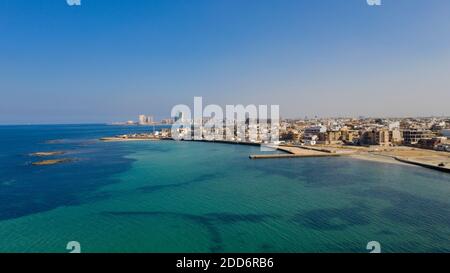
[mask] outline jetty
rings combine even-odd
[[[113,142],[132,141],[155,141],[163,139],[161,138],[163,137],[152,134],[146,134],[140,133],[142,134],[135,134],[121,135],[110,137],[106,137],[100,138],[100,141],[107,142]]]

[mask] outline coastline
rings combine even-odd
[[[400,147],[391,151],[385,150],[386,154],[380,154],[384,151],[375,150],[377,151],[366,150],[365,147],[352,150],[351,147],[316,147],[302,146],[278,145],[275,149],[283,152],[286,154],[261,155],[249,155],[249,159],[266,159],[289,158],[319,157],[342,156],[347,156],[354,159],[376,162],[380,163],[400,165],[414,167],[419,167],[426,168],[449,173],[449,167],[440,167],[433,163],[442,160],[447,162],[450,158],[443,154],[437,154],[436,152],[422,149],[417,150],[416,148],[412,149],[408,147]],[[262,144],[246,142],[222,141],[193,140],[192,141],[220,143],[243,145],[251,145],[256,146]],[[434,159],[431,162],[420,155],[426,154]],[[414,157],[410,158],[404,158],[407,153]]]
[[[408,166],[422,167],[437,170],[443,172],[449,172],[449,167],[441,167],[420,156],[418,156],[422,153],[434,158],[432,162],[442,160],[447,163],[449,158],[437,156],[434,151],[420,150],[417,154],[417,149],[413,149],[405,147],[391,148],[387,149],[376,148],[372,151],[370,148],[362,147],[358,149],[351,147],[324,147],[320,146],[316,147],[304,146],[280,145],[273,148],[284,153],[282,154],[257,154],[249,155],[249,159],[266,159],[289,158],[315,157],[346,156],[355,159],[381,163]],[[116,136],[114,137],[106,137],[100,138],[100,141],[107,142],[151,141],[170,140],[174,140],[166,137],[132,136],[134,137]],[[252,142],[244,142],[221,140],[182,140],[186,141],[229,144],[236,145],[242,145],[259,146],[264,144]],[[411,156],[405,157],[405,152]]]
[[[399,161],[394,158],[390,156],[384,156],[384,155],[365,153],[366,154],[358,153],[354,153],[356,154],[347,155],[351,158],[361,160],[376,162],[380,163],[393,164],[407,166],[414,166],[414,165],[406,163]]]
[[[162,139],[154,138],[131,138],[113,137],[103,137],[105,138],[100,138],[100,141],[105,142],[122,142],[139,141],[158,141]]]

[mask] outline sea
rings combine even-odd
[[[25,253],[68,253],[67,243],[75,241],[79,244],[81,252],[92,253],[174,253],[227,253],[232,252],[271,253],[283,252],[302,253],[369,252],[366,245],[373,241],[379,242],[381,252],[450,252],[450,174],[414,166],[366,161],[347,157],[250,160],[249,155],[262,153],[258,147],[226,144],[178,141],[102,142],[98,138],[120,134],[152,131],[154,127],[96,125],[42,125],[0,126],[0,252]],[[49,151],[65,151],[63,155],[52,156],[48,159],[69,158],[73,161],[54,165],[36,166],[31,163],[44,159],[29,154]]]

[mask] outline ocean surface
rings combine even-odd
[[[382,252],[450,252],[450,175],[414,166],[380,163],[347,158],[307,158],[264,160],[249,160],[248,155],[261,153],[258,147],[222,144],[172,141],[103,143],[96,139],[100,137],[133,132],[151,131],[152,127],[134,127],[99,125],[44,125],[40,126],[0,126],[0,252],[68,252],[66,246],[69,241],[79,241],[82,252],[366,252],[366,246],[369,241],[379,241]],[[40,160],[28,154],[43,151],[65,151],[66,154],[49,158],[74,158],[74,162],[48,166],[32,166],[32,162]]]

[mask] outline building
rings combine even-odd
[[[174,123],[173,119],[169,118],[170,119],[163,119],[161,120],[161,124],[165,124],[169,125]]]
[[[375,145],[385,146],[389,146],[390,144],[390,140],[389,135],[390,137],[389,130],[387,129],[377,129],[375,132]]]
[[[450,152],[450,143],[441,143],[437,145],[436,145],[434,149],[438,151],[443,151]]]
[[[435,135],[430,131],[428,130],[414,129],[408,129],[402,131],[404,145],[414,145],[418,143],[420,139],[424,139],[431,138]]]
[[[280,140],[281,140],[289,142],[298,142],[300,138],[300,134],[297,130],[293,130],[292,129],[288,130],[281,132],[280,136]]]
[[[339,129],[338,131],[328,131],[324,133],[319,133],[318,136],[318,143],[323,144],[338,144],[342,143],[342,133]]]
[[[149,125],[154,123],[154,121],[153,116],[151,116],[139,115],[139,119],[138,124],[141,125]]]
[[[139,119],[138,123],[141,125],[145,125],[147,121],[147,117],[144,115],[139,115]]]
[[[319,125],[318,126],[306,127],[304,131],[303,142],[308,145],[316,145],[320,134],[323,134],[327,132],[327,128],[325,126]]]
[[[425,149],[434,149],[440,144],[446,144],[447,138],[445,137],[434,137],[432,138],[424,138],[420,139],[416,145],[417,147]]]
[[[342,134],[341,138],[344,143],[349,143],[351,144],[355,142],[359,137],[359,132],[356,130],[350,130],[347,128],[342,128],[341,130],[341,134]]]
[[[388,146],[391,144],[390,141],[390,134],[388,129],[384,128],[380,129],[375,129],[363,132],[360,139],[360,144],[365,145],[373,145]]]
[[[389,130],[389,142],[394,145],[401,145],[403,142],[403,138],[400,130],[399,129],[395,129],[393,130]]]
[[[306,128],[304,134],[307,135],[320,135],[318,134],[323,133],[327,132],[327,128],[325,126],[319,125],[318,126],[314,126]]]
[[[398,121],[394,122],[392,122],[388,124],[388,130],[390,131],[399,130],[400,128],[400,122]]]
[[[305,144],[308,145],[316,145],[317,143],[318,136],[316,135],[305,135],[304,139],[303,139]]]

